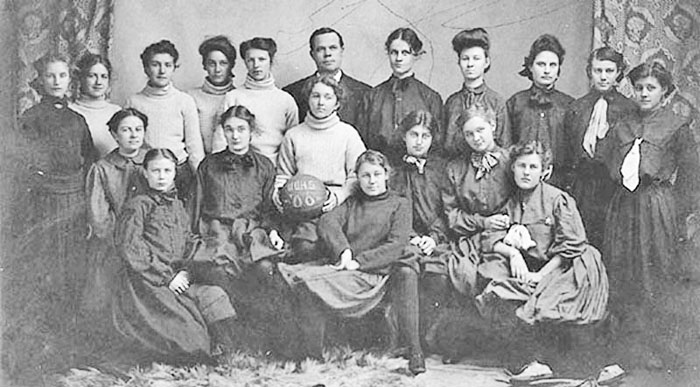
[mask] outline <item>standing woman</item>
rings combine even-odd
[[[277,49],[275,41],[270,38],[256,37],[240,44],[239,53],[243,57],[248,72],[243,87],[227,93],[220,108],[220,114],[232,106],[239,105],[244,106],[250,110],[257,118],[259,133],[251,139],[251,144],[255,150],[267,157],[276,165],[278,151],[286,131],[298,124],[298,108],[292,96],[278,88],[275,84],[275,79],[271,71]],[[224,149],[226,143],[222,130],[218,126],[213,145],[213,149]]]
[[[225,94],[235,88],[232,81],[234,76],[233,71],[237,55],[236,50],[228,38],[222,35],[218,35],[205,40],[199,45],[199,53],[202,58],[202,65],[207,74],[201,87],[190,90],[189,94],[194,98],[199,116],[200,127],[205,153],[210,154],[220,151],[226,148],[212,149],[214,132],[218,124],[216,114],[223,101]]]
[[[676,276],[680,268],[677,252],[677,242],[687,226],[691,215],[697,216],[700,190],[698,186],[698,146],[691,130],[693,123],[692,110],[687,102],[673,93],[675,89],[671,73],[662,65],[656,62],[640,64],[627,75],[634,86],[634,97],[639,109],[639,115],[630,115],[614,129],[611,155],[608,161],[611,178],[619,184],[608,207],[604,245],[611,281],[611,299],[613,311],[622,320],[624,347],[634,346],[628,353],[652,367],[662,366],[668,332],[672,330],[664,319],[674,313],[665,304],[678,280]]]
[[[513,143],[525,143],[531,141],[538,141],[552,151],[553,161],[553,175],[550,180],[553,185],[564,188],[565,178],[570,167],[565,164],[565,156],[568,148],[564,130],[564,122],[566,113],[573,98],[555,88],[555,84],[561,73],[561,66],[564,61],[565,50],[557,38],[553,35],[545,34],[537,38],[531,45],[529,55],[524,59],[523,69],[518,73],[531,80],[533,85],[528,89],[515,93],[506,103],[511,126]]]
[[[105,57],[87,52],[77,63],[79,86],[79,96],[69,107],[83,116],[87,122],[95,147],[100,158],[104,157],[118,146],[108,127],[107,123],[114,114],[121,109],[118,105],[109,102],[107,98],[112,78],[112,67],[110,61]]]
[[[414,77],[413,65],[423,52],[423,44],[414,30],[407,28],[400,28],[393,31],[388,37],[385,43],[385,47],[392,73],[391,78],[376,86],[366,94],[364,102],[364,121],[360,121],[359,131],[368,148],[386,152],[391,160],[403,154],[403,149],[399,151],[389,149],[389,143],[393,133],[407,114],[416,110],[424,110],[429,112],[435,117],[442,117],[442,99],[438,93]]]
[[[86,121],[82,116],[69,108],[66,96],[71,80],[70,61],[61,55],[48,55],[40,60],[38,66],[40,91],[43,95],[41,102],[25,112],[20,119],[19,148],[20,159],[19,182],[23,194],[22,201],[16,204],[18,212],[14,225],[17,235],[15,260],[6,264],[7,292],[4,296],[13,301],[4,312],[8,315],[7,339],[4,353],[17,365],[33,365],[40,355],[55,348],[56,341],[73,333],[73,323],[85,274],[84,250],[86,233],[84,184],[86,169],[97,157]]]
[[[457,120],[462,113],[475,104],[480,104],[495,113],[496,117],[495,139],[499,146],[507,147],[511,144],[512,138],[505,100],[502,96],[486,85],[484,78],[491,66],[490,47],[490,41],[488,33],[481,27],[459,32],[452,40],[452,46],[458,57],[458,63],[464,79],[463,88],[449,97],[445,103],[443,128],[445,132],[444,141],[444,149],[453,156],[457,156],[467,150],[467,145],[463,142],[462,130],[457,124]]]
[[[594,246],[601,248],[604,234],[606,206],[610,201],[615,190],[615,182],[610,179],[609,173],[604,161],[610,145],[611,132],[617,123],[636,111],[636,104],[616,90],[617,83],[622,80],[626,66],[623,55],[608,47],[601,47],[593,51],[588,59],[587,73],[592,87],[589,93],[571,104],[565,120],[565,136],[569,144],[569,150],[565,156],[566,163],[573,167],[572,180],[566,183],[572,187],[572,194],[576,199],[589,239]]]

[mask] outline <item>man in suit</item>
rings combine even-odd
[[[323,27],[314,31],[309,39],[310,49],[310,55],[316,64],[317,72],[311,75],[286,86],[282,89],[292,95],[297,104],[299,113],[299,121],[302,123],[308,111],[308,97],[304,92],[304,85],[312,78],[325,74],[332,74],[343,89],[344,99],[338,112],[341,120],[351,125],[357,129],[356,125],[360,112],[362,100],[364,93],[370,90],[370,86],[343,73],[341,69],[344,47],[343,37],[334,29],[327,27]]]

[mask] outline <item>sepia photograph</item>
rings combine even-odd
[[[451,387],[456,386],[641,387],[700,386],[700,0],[0,0],[0,159],[0,385],[10,387],[213,387],[236,386],[305,387]]]

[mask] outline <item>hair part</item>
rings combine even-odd
[[[456,123],[457,127],[463,130],[464,125],[472,119],[472,118],[479,117],[483,119],[491,125],[492,125],[495,131],[497,122],[496,115],[494,111],[486,106],[479,104],[474,104],[468,108],[458,116]]]
[[[536,57],[542,52],[549,51],[557,55],[559,62],[558,76],[560,74],[561,68],[564,62],[565,50],[556,36],[549,34],[544,34],[540,36],[532,43],[528,56],[524,58],[523,69],[518,74],[531,80],[532,80],[532,73],[530,69],[534,62]]]
[[[246,57],[247,53],[250,49],[257,49],[267,51],[270,58],[271,64],[274,60],[274,57],[277,51],[277,47],[276,43],[273,39],[264,37],[255,37],[251,39],[243,42],[239,45],[239,51],[240,55],[244,58]]]
[[[312,91],[312,90],[315,85],[319,83],[323,84],[332,88],[336,96],[338,101],[339,107],[342,106],[345,101],[345,97],[343,89],[335,78],[330,74],[324,74],[317,77],[313,77],[307,81],[305,83],[302,89],[302,95],[305,96],[307,103],[309,99]]]
[[[388,53],[391,45],[395,40],[402,40],[406,42],[409,46],[411,50],[414,55],[419,55],[423,54],[423,44],[414,30],[410,28],[398,28],[389,34],[385,43],[385,48]]]
[[[174,153],[170,149],[166,148],[155,148],[147,151],[144,157],[143,164],[143,169],[148,169],[148,164],[156,160],[162,159],[171,160],[177,167],[178,160]]]
[[[228,119],[233,117],[238,118],[247,122],[250,129],[251,134],[260,132],[260,130],[256,122],[256,116],[246,107],[242,105],[234,105],[227,109],[221,116],[220,121],[220,125],[223,127]]]
[[[483,48],[486,58],[490,58],[490,39],[488,33],[485,29],[479,27],[477,28],[463,30],[455,35],[452,40],[452,46],[459,59],[463,50],[474,47],[478,47]],[[489,71],[490,67],[490,63],[484,71],[485,73]]]
[[[639,65],[629,72],[628,77],[632,84],[635,85],[640,80],[647,77],[652,77],[658,80],[661,87],[666,89],[665,97],[669,96],[675,89],[675,86],[673,82],[673,77],[663,64],[657,61],[646,62]]]
[[[536,154],[540,157],[542,164],[542,170],[545,171],[552,166],[552,152],[539,141],[535,140],[514,145],[510,147],[511,169],[519,157]]]
[[[47,54],[35,62],[34,66],[39,76],[42,77],[45,73],[48,65],[52,63],[57,63],[61,62],[66,64],[70,75],[73,69],[73,65],[72,62],[68,56],[61,54]]]
[[[429,152],[432,153],[436,151],[441,142],[440,137],[439,122],[429,111],[423,110],[414,110],[407,114],[401,121],[398,127],[393,133],[391,141],[391,145],[398,153],[405,152],[406,148],[404,141],[406,133],[415,126],[421,126],[429,130],[432,136],[432,143]]]
[[[359,173],[360,168],[363,164],[367,163],[380,166],[384,169],[388,177],[391,173],[391,167],[388,158],[382,153],[376,150],[368,149],[359,156],[356,161],[355,168],[355,174]]]
[[[137,109],[132,107],[128,107],[120,110],[114,113],[107,123],[108,128],[110,132],[115,134],[122,120],[126,118],[131,116],[139,118],[143,122],[144,131],[146,131],[148,124],[148,117],[143,113]]]
[[[173,63],[176,69],[179,65],[178,63],[179,57],[179,53],[174,44],[170,40],[163,39],[146,47],[140,56],[144,70],[149,66],[149,62],[152,60],[155,55],[160,54],[169,54],[173,59]]]
[[[314,44],[315,38],[320,35],[327,34],[334,34],[338,37],[341,48],[344,48],[344,41],[342,36],[339,32],[332,28],[328,27],[321,27],[321,28],[314,30],[309,39],[309,46],[311,51],[315,50]]]
[[[592,66],[593,60],[608,61],[615,63],[618,71],[618,75],[614,81],[619,82],[624,78],[627,65],[623,55],[607,45],[603,47],[600,47],[592,51],[587,62],[586,73],[590,79],[592,76]]]
[[[206,62],[209,54],[214,51],[219,51],[226,57],[230,64],[231,68],[231,74],[233,74],[233,70],[237,56],[236,49],[228,38],[223,35],[216,35],[205,40],[199,45],[198,51],[202,59],[202,65],[206,70]]]
[[[108,73],[108,76],[111,80],[112,74],[112,67],[111,63],[108,58],[99,54],[95,54],[90,52],[86,52],[76,63],[77,71],[77,78],[81,81],[87,77],[91,68],[98,64],[102,64],[106,68]]]

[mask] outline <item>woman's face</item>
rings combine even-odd
[[[407,42],[400,39],[396,39],[390,44],[388,53],[391,67],[393,74],[394,75],[400,78],[410,74],[417,57]]]
[[[511,168],[514,175],[515,184],[522,190],[530,190],[536,187],[540,183],[544,172],[541,157],[537,154],[529,154],[518,157],[513,163]]]
[[[613,88],[619,75],[619,70],[616,63],[612,61],[594,59],[591,63],[591,81],[595,90],[602,92],[606,92]]]
[[[649,76],[638,80],[634,85],[634,89],[635,99],[639,107],[643,111],[651,111],[656,109],[660,106],[664,96],[666,94],[667,90],[661,86],[657,78]]]
[[[309,97],[308,103],[311,114],[315,117],[320,119],[328,117],[339,108],[339,104],[338,99],[333,88],[321,82],[317,82],[312,88]]]
[[[205,69],[207,73],[207,77],[211,83],[217,86],[227,85],[232,80],[232,65],[222,51],[215,50],[208,53],[205,62]]]
[[[404,133],[404,141],[406,145],[406,151],[407,155],[416,157],[425,158],[432,144],[432,139],[433,139],[431,131],[427,128],[421,125],[416,125]]]
[[[225,121],[223,125],[224,134],[227,141],[229,151],[235,154],[243,155],[248,152],[251,138],[251,129],[249,124],[246,120],[233,116]]]
[[[494,125],[482,117],[476,116],[464,123],[462,130],[465,140],[469,146],[473,151],[481,153],[493,150],[495,148],[494,131]]]
[[[359,184],[362,191],[369,196],[377,196],[387,191],[387,185],[388,175],[383,166],[367,162],[361,164],[357,172]]]
[[[70,83],[70,74],[68,64],[62,61],[58,61],[56,62],[51,62],[46,65],[44,73],[41,76],[45,94],[54,97],[63,98],[68,90]]]
[[[260,81],[264,80],[269,77],[271,69],[271,60],[268,51],[259,49],[251,48],[245,54],[245,62],[248,73],[253,80]]]
[[[149,161],[145,170],[145,174],[149,187],[157,191],[164,192],[168,191],[173,187],[176,174],[176,166],[174,162],[168,159],[162,157]]]
[[[173,56],[167,53],[156,53],[151,58],[147,64],[145,71],[149,79],[149,83],[152,87],[161,88],[165,88],[170,84],[176,67]]]
[[[109,88],[110,76],[108,69],[101,63],[97,63],[89,69],[82,83],[82,90],[83,95],[91,99],[104,99]]]
[[[483,78],[486,68],[490,65],[490,60],[486,55],[485,50],[481,47],[469,47],[462,50],[459,56],[458,63],[466,82],[471,82]]]
[[[541,51],[535,58],[530,68],[533,82],[538,86],[544,88],[548,88],[556,82],[559,74],[559,57],[554,52],[548,51]]]
[[[115,132],[112,132],[112,135],[116,141],[121,152],[125,154],[132,154],[142,147],[144,139],[145,131],[144,123],[139,117],[133,116],[127,116],[120,122]]]

